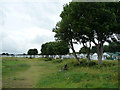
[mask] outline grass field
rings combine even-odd
[[[36,58],[32,59],[26,58],[5,57],[2,60],[2,71],[3,79],[2,84],[3,82],[3,88],[118,88],[118,61],[103,61],[103,65],[97,65],[97,61],[92,61],[91,64],[88,65],[86,60],[80,60],[80,61],[79,65],[74,59],[56,60],[52,60],[50,61],[46,59],[42,58]],[[61,71],[61,67],[63,67],[66,63],[68,66],[68,70],[64,71]]]

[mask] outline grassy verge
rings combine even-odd
[[[74,59],[63,59],[65,60],[58,59],[54,60],[43,58],[35,58],[31,59],[27,58],[14,58],[10,57],[8,58],[3,58],[2,65],[3,83],[3,87],[12,87],[21,88],[19,87],[26,88],[24,87],[30,88],[34,87],[35,88],[118,88],[118,61],[114,61],[106,60],[105,62],[104,60],[102,65],[98,65],[97,62],[98,61],[93,61],[89,64],[88,65],[87,60],[83,59],[80,60],[80,63],[76,63],[76,60]],[[64,71],[61,71],[61,69],[66,63],[68,66],[68,70]]]
[[[2,67],[3,71],[3,83],[2,81],[3,85],[2,83],[3,88],[34,88],[32,87],[36,88],[36,83],[37,85],[38,80],[47,74],[50,74],[57,71],[56,66],[55,64],[47,62],[43,61],[46,59],[42,58],[31,58],[33,59],[25,58],[14,58],[16,57],[12,58],[11,57],[7,58],[4,58],[3,61],[3,66],[2,64],[3,68]]]
[[[118,62],[116,61],[103,61],[103,65],[99,65],[98,66],[97,61],[92,61],[92,64],[88,65],[86,60],[80,60],[80,61],[79,65],[74,59],[67,59],[62,61],[56,60],[54,60],[48,63],[53,63],[57,64],[56,68],[58,68],[58,71],[54,73],[47,75],[46,75],[41,79],[39,81],[37,85],[37,87],[58,88],[62,88],[60,87],[65,88],[118,88]],[[66,71],[59,71],[61,67],[65,65],[66,64],[68,64],[68,70]]]
[[[15,74],[16,72],[23,71],[29,68],[31,66],[27,64],[27,61],[22,58],[13,58],[5,57],[3,58],[2,59],[2,74],[3,78],[7,76],[9,76]]]

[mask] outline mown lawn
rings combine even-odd
[[[39,88],[118,88],[118,61],[103,61],[103,65],[97,65],[97,61],[92,61],[92,63],[88,65],[86,59],[80,60],[80,63],[76,63],[75,59],[71,59],[59,60],[61,59],[53,60],[49,60],[42,58],[29,59],[27,58],[12,58],[8,57],[10,58],[3,58],[2,65],[3,69],[2,67],[3,83],[3,87],[16,88]],[[64,71],[61,71],[61,67],[63,67],[66,63],[68,66],[68,70]]]

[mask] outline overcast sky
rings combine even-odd
[[[41,45],[46,42],[53,41],[55,41],[54,37],[55,33],[52,32],[52,28],[54,28],[57,22],[61,20],[61,19],[59,16],[61,12],[63,9],[63,5],[66,3],[70,2],[72,0],[60,0],[56,1],[54,0],[48,1],[46,0],[42,1],[42,0],[38,2],[37,0],[16,0],[7,1],[9,0],[2,0],[4,1],[0,1],[0,31],[2,42],[2,52],[15,53],[27,53],[28,49],[33,48],[37,48],[40,54]],[[78,52],[80,47],[80,46],[75,46],[75,48]]]

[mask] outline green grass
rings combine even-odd
[[[2,58],[2,72],[3,78],[7,76],[15,74],[16,72],[23,71],[29,68],[31,66],[29,65],[28,65],[26,60],[22,60],[22,57],[20,61],[18,58],[12,58],[14,57],[8,58],[10,57],[4,57],[6,58]]]
[[[49,74],[56,71],[58,69],[54,68],[57,66],[53,65],[53,63],[48,63],[49,61],[46,63],[44,60],[44,58],[35,58],[31,59],[27,58],[14,58],[16,57],[12,58],[10,57],[8,58],[6,57],[2,59],[2,65],[3,69],[2,67],[3,72],[2,75],[3,73],[2,85],[3,83],[3,88],[31,88],[36,87],[37,81],[38,83],[39,78],[43,78],[41,77],[47,74]],[[49,70],[48,68],[49,66]]]
[[[111,61],[109,60],[103,61],[103,65],[99,65],[98,66],[97,61],[93,61],[89,64],[88,65],[87,60],[83,59],[80,60],[80,63],[76,63],[76,61],[75,59],[71,59],[59,60],[61,59],[53,60],[47,60],[44,58],[35,58],[31,59],[27,58],[14,58],[11,57],[7,58],[3,58],[2,65],[3,83],[3,87],[11,88],[15,87],[16,88],[39,88],[118,88],[118,61]],[[64,71],[60,71],[61,69],[66,63],[68,66],[68,70]]]
[[[37,85],[37,87],[45,87],[50,88],[48,87],[57,88],[62,88],[60,87],[65,88],[118,88],[118,65],[117,61],[103,61],[103,65],[97,65],[97,61],[93,61],[91,62],[96,62],[96,65],[91,66],[86,64],[88,63],[84,60],[80,60],[84,63],[78,65],[74,59],[67,59],[69,60],[64,60],[64,61],[60,63],[59,63],[57,59],[56,61],[60,64],[58,64],[59,69],[67,63],[69,68],[68,69],[67,71],[59,71],[59,70],[56,72],[55,73],[44,76],[42,79],[40,79]],[[53,60],[53,64],[55,61],[55,60]]]

